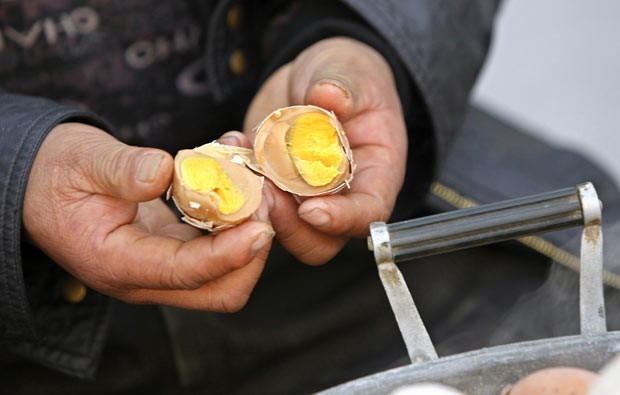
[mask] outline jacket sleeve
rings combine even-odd
[[[465,2],[445,0],[389,0],[385,1],[361,0],[342,0],[365,20],[387,43],[390,50],[395,52],[406,69],[413,86],[413,100],[407,120],[410,145],[406,180],[394,212],[394,220],[404,220],[414,215],[419,205],[415,202],[422,201],[431,182],[435,177],[445,158],[456,133],[464,119],[469,103],[469,95],[486,56],[490,43],[494,18],[499,6],[500,0],[478,0]]]
[[[101,351],[110,302],[101,295],[88,291],[85,298],[79,303],[71,303],[63,299],[62,286],[69,279],[61,269],[42,253],[22,239],[22,209],[30,169],[40,144],[52,128],[62,122],[77,121],[105,128],[105,124],[95,116],[85,111],[61,105],[48,100],[13,94],[0,90],[0,200],[0,293],[0,341],[7,343],[13,351],[27,358],[56,369],[81,377],[88,377],[94,372],[97,356]]]
[[[464,2],[457,2],[446,0],[413,1],[409,0],[391,0],[378,2],[370,0],[341,0],[353,9],[388,42],[405,66],[428,111],[439,157],[442,157],[464,117],[468,104],[469,94],[485,58],[490,42],[494,16],[498,8],[499,0],[480,0]]]
[[[489,46],[494,16],[498,6],[498,0],[482,0],[463,2],[440,0],[399,0],[377,1],[372,0],[308,1],[303,0],[295,3],[284,16],[275,19],[281,22],[272,23],[267,30],[266,44],[267,74],[292,58],[310,44],[324,38],[339,35],[349,36],[371,45],[383,55],[390,64],[396,80],[407,123],[410,144],[407,177],[401,194],[406,208],[395,210],[396,215],[409,216],[421,202],[444,157],[468,107],[469,94],[484,60]]]

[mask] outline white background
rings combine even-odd
[[[620,183],[620,0],[506,0],[498,15],[491,52],[474,90],[473,99],[475,103],[552,143],[575,148],[600,164]]]

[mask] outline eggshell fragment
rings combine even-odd
[[[192,150],[180,150],[175,157],[173,182],[168,193],[179,210],[183,215],[182,220],[196,227],[211,231],[217,231],[232,227],[248,219],[256,210],[261,202],[263,178],[257,175],[247,168],[241,156],[248,153],[212,142],[208,147],[203,146]],[[231,213],[224,210],[222,193],[217,186],[207,190],[198,190],[186,179],[188,175],[184,174],[182,164],[187,158],[206,158],[215,161],[227,179],[231,181],[234,188],[242,197],[242,204]]]
[[[292,106],[278,109],[265,118],[255,129],[254,150],[241,147],[223,145],[213,142],[188,150],[179,151],[175,159],[174,179],[168,193],[183,216],[184,221],[199,228],[216,231],[234,226],[247,219],[257,208],[260,203],[263,178],[259,174],[268,178],[278,187],[298,197],[309,197],[336,193],[350,186],[355,168],[352,151],[342,126],[334,114],[316,106]],[[205,156],[217,161],[224,172],[242,191],[246,203],[237,212],[226,214],[220,209],[217,191],[198,191],[191,188],[184,180],[180,164],[187,156]]]
[[[256,133],[254,143],[255,161],[249,165],[258,172],[264,175],[272,181],[281,189],[299,196],[316,196],[336,193],[348,186],[352,180],[355,166],[353,160],[352,151],[342,126],[334,114],[319,107],[306,105],[281,108],[273,112],[262,121],[255,129]],[[287,145],[291,140],[290,132],[298,119],[302,116],[311,113],[322,114],[329,117],[329,122],[336,132],[339,144],[342,150],[342,160],[337,169],[337,174],[331,181],[321,185],[311,185],[300,172],[299,164],[297,158],[291,157],[291,151]]]

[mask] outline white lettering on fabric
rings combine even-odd
[[[75,25],[78,31],[83,34],[88,34],[96,31],[99,26],[99,17],[96,11],[89,7],[80,7],[73,10],[70,14]]]
[[[12,27],[8,26],[4,29],[4,33],[6,37],[20,46],[24,48],[31,48],[38,36],[42,30],[41,22],[37,20],[28,31],[24,33],[17,30]]]
[[[63,34],[68,38],[73,38],[79,35],[87,35],[97,30],[99,26],[100,22],[99,16],[95,9],[88,7],[79,7],[67,13],[63,13],[55,19],[48,17],[36,21],[28,28],[24,30],[19,30],[11,26],[0,26],[0,53],[4,50],[10,41],[23,49],[30,49],[40,41],[44,41],[47,45],[55,45],[58,41],[59,35]]]
[[[183,95],[189,97],[195,97],[205,95],[208,91],[208,85],[206,81],[205,70],[205,58],[198,59],[200,60],[195,61],[183,69],[176,79],[176,86],[178,91]]]
[[[141,40],[133,43],[125,52],[125,59],[129,65],[133,68],[138,69],[143,69],[149,66],[155,62],[157,58],[156,47],[149,41]]]
[[[175,53],[182,53],[194,48],[199,44],[200,30],[199,26],[190,26],[189,29],[179,28],[174,31],[171,37],[159,36],[151,40],[140,40],[133,43],[125,49],[125,60],[131,68],[140,70],[147,68],[157,62],[167,59]]]

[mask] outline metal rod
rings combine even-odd
[[[378,265],[379,275],[403,338],[411,363],[416,364],[439,358],[435,348],[414,302],[404,277],[394,262],[384,262]]]
[[[601,205],[592,183],[584,183],[574,187],[537,195],[391,224],[376,222],[370,225],[369,249],[373,250],[380,277],[396,319],[412,363],[417,363],[438,358],[430,337],[419,315],[404,278],[394,262],[481,245],[561,228],[583,225],[581,247],[580,284],[580,305],[581,331],[583,335],[598,335],[606,332],[606,325],[603,288]]]
[[[389,235],[384,223],[373,223],[370,227],[372,237],[374,254],[378,269],[380,278],[403,338],[411,363],[415,364],[438,358],[435,348],[416,307],[404,277],[392,259],[390,247]]]
[[[603,248],[602,215],[601,205],[592,183],[577,185],[583,210],[584,224],[581,240],[580,283],[580,327],[582,335],[595,335],[607,333],[603,286]]]
[[[581,225],[583,221],[580,198],[576,186],[552,192],[496,203],[385,225],[388,234],[392,258],[396,263],[420,257],[488,244],[552,230]],[[374,244],[369,239],[369,245]]]

